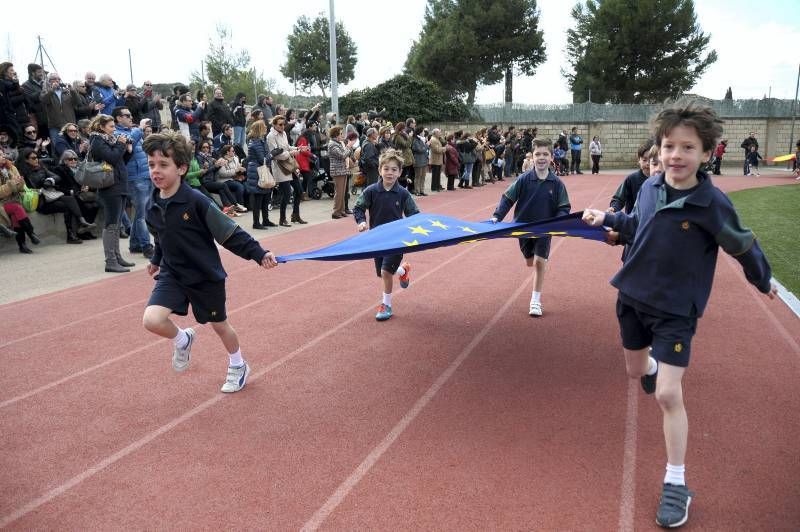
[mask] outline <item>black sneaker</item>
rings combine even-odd
[[[656,523],[660,526],[666,528],[676,528],[685,524],[688,519],[688,511],[694,492],[691,492],[686,486],[682,486],[664,483],[656,518]]]
[[[656,384],[658,372],[654,373],[656,374],[650,375],[645,375],[640,378],[641,386],[646,394],[653,394],[656,389]]]

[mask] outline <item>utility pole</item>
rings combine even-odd
[[[338,107],[338,91],[337,68],[338,61],[337,59],[336,36],[335,22],[334,5],[334,0],[329,0],[329,29],[330,51],[331,86],[331,111],[338,117],[339,112]]]
[[[133,74],[132,65],[132,59],[131,50],[129,47],[128,51],[129,59],[130,83],[134,84]]]
[[[792,104],[791,113],[791,131],[789,141],[789,153],[791,153],[794,140],[795,117],[796,111],[795,113],[798,100],[798,89],[800,89],[800,67],[799,65],[796,87],[795,97]],[[800,165],[800,161],[796,161],[796,164]]]

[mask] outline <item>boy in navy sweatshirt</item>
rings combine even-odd
[[[377,226],[417,214],[419,210],[409,191],[397,183],[403,168],[404,160],[401,152],[389,148],[379,157],[379,170],[382,180],[365,188],[354,206],[353,213],[360,233],[367,230],[367,211],[369,215],[369,229]],[[410,266],[408,262],[403,263],[403,254],[375,258],[376,274],[382,279],[383,297],[375,317],[377,321],[386,321],[393,316],[392,306],[393,276],[397,273],[402,288],[408,288],[410,281]]]
[[[169,132],[151,135],[143,142],[143,150],[147,155],[151,178],[155,187],[151,205],[146,214],[146,224],[155,237],[155,251],[146,271],[157,280],[144,313],[143,324],[148,331],[173,340],[174,346],[172,361],[174,370],[181,372],[188,368],[195,335],[193,328],[180,329],[169,318],[171,314],[186,315],[190,302],[196,319],[200,324],[210,322],[212,328],[222,341],[229,355],[228,374],[220,391],[228,393],[239,391],[246,383],[251,368],[243,359],[236,331],[227,322],[225,283],[226,276],[215,241],[242,258],[253,260],[265,268],[273,268],[277,263],[272,253],[265,250],[229,217],[220,211],[213,201],[183,181],[193,155],[189,142],[181,133]]]
[[[620,291],[616,307],[628,375],[640,379],[646,394],[654,393],[662,412],[667,455],[666,473],[655,521],[662,527],[678,527],[686,522],[693,493],[686,487],[684,466],[688,436],[688,423],[682,395],[682,378],[689,363],[691,341],[710,294],[719,246],[742,264],[747,280],[772,299],[777,291],[771,281],[770,267],[752,232],[741,226],[737,214],[730,201],[699,168],[710,156],[722,132],[721,122],[711,108],[690,105],[665,109],[656,118],[654,136],[665,172],[650,177],[642,186],[632,213],[606,213],[591,208],[584,211],[583,220],[591,226],[604,225],[634,237],[626,261],[610,283]]]
[[[553,158],[552,150],[553,143],[548,139],[533,139],[533,150],[534,168],[520,175],[503,194],[491,220],[493,224],[504,218],[515,203],[514,222],[534,222],[570,213],[570,204],[565,184],[552,172],[551,165]],[[540,317],[543,313],[541,298],[545,271],[549,255],[551,236],[535,238],[519,238],[519,246],[528,267],[535,267],[535,274],[529,310],[529,316]]]

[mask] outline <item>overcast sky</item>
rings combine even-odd
[[[327,14],[329,0],[277,1],[229,1],[206,8],[199,2],[153,2],[149,0],[98,4],[46,0],[35,3],[38,16],[32,16],[30,5],[18,1],[4,5],[5,37],[3,56],[12,60],[21,78],[27,77],[25,65],[37,56],[37,35],[41,35],[46,53],[44,66],[51,71],[51,59],[63,80],[81,79],[87,70],[111,74],[120,85],[129,84],[128,48],[133,58],[133,82],[139,86],[146,78],[156,82],[188,81],[191,72],[198,69],[209,48],[209,38],[216,37],[216,23],[224,24],[232,30],[232,48],[249,50],[253,65],[266,77],[275,79],[281,91],[292,94],[292,85],[280,75],[279,67],[286,59],[286,37],[298,16]],[[712,98],[722,98],[729,85],[735,98],[760,98],[768,93],[777,98],[794,98],[798,71],[800,31],[797,21],[797,0],[766,0],[755,6],[752,0],[697,0],[696,11],[703,31],[711,34],[711,45],[720,57],[691,91]],[[343,23],[359,49],[354,81],[340,88],[339,94],[377,84],[401,72],[410,44],[419,36],[426,0],[336,0],[336,18]],[[514,80],[514,101],[521,103],[569,103],[572,97],[559,69],[565,65],[566,30],[571,26],[571,0],[539,0],[540,22],[547,48],[547,62],[539,67],[536,76]],[[502,103],[503,83],[478,89],[477,103]],[[105,29],[97,29],[99,20]]]

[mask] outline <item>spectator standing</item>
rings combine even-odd
[[[442,145],[440,129],[434,128],[431,133],[431,136],[429,141],[430,155],[430,162],[432,175],[431,186],[431,191],[443,191],[441,183],[441,174],[446,148]]]
[[[87,119],[91,118],[100,112],[102,105],[97,103],[92,100],[91,94],[87,89],[85,81],[77,80],[72,83],[72,95],[74,99],[74,107],[76,122],[83,119]]]
[[[154,247],[150,239],[150,235],[145,222],[145,217],[154,188],[150,176],[147,157],[142,148],[143,136],[143,130],[134,126],[131,111],[125,107],[118,107],[114,109],[112,116],[116,121],[114,135],[127,137],[131,150],[126,166],[128,176],[127,197],[134,209],[134,215],[131,225],[128,244],[130,253],[142,253],[145,258],[152,258],[154,251]]]
[[[154,131],[159,131],[162,125],[161,113],[160,112],[165,107],[160,94],[153,93],[153,85],[149,80],[144,82],[143,86],[142,101],[143,99],[142,118],[150,118],[150,124]]]
[[[300,218],[300,199],[302,192],[300,184],[293,172],[284,167],[282,161],[291,162],[298,150],[289,146],[288,137],[285,131],[287,122],[283,115],[276,115],[272,121],[272,128],[267,136],[267,148],[270,153],[275,153],[272,162],[272,172],[281,193],[280,214],[279,226],[290,227],[291,225],[286,218],[286,210],[290,195],[293,195],[293,206],[291,221],[296,223],[305,224],[306,222]]]
[[[44,88],[44,70],[41,65],[34,63],[30,63],[27,68],[29,78],[21,87],[26,99],[26,103],[29,114],[30,122],[36,126],[37,130],[37,136],[40,138],[47,138],[49,134],[46,115],[44,111],[40,97],[41,93]]]
[[[201,102],[197,106],[193,106],[193,100],[191,95],[187,92],[178,97],[178,102],[175,108],[175,116],[179,131],[188,139],[193,139],[197,140],[201,138],[200,129],[200,119],[202,116],[205,104]]]
[[[580,170],[581,157],[581,153],[583,141],[582,137],[578,134],[577,127],[572,127],[570,136],[569,137],[569,141],[571,154],[570,173],[583,174]]]
[[[355,143],[355,139],[349,141],[345,144],[344,129],[340,126],[333,126],[328,133],[329,138],[328,149],[328,154],[330,162],[330,174],[335,183],[335,189],[334,204],[332,218],[337,219],[345,217],[345,208],[344,195],[349,192],[346,189],[347,178],[349,174],[345,160],[352,155],[352,148]]]
[[[589,146],[591,159],[592,159],[592,165],[591,174],[599,174],[599,165],[602,154],[602,145],[599,136],[594,136]]]
[[[451,134],[446,137],[445,156],[445,175],[447,179],[447,190],[451,191],[455,190],[455,181],[459,174],[460,165],[459,154],[456,147],[454,134]]]
[[[230,107],[233,120],[232,121],[234,135],[233,140],[234,143],[243,148],[245,144],[245,128],[247,119],[246,100],[246,95],[240,91],[231,103]]]
[[[229,105],[224,100],[223,90],[217,87],[214,91],[214,96],[212,100],[206,108],[206,112],[205,119],[211,122],[213,135],[219,135],[223,130],[223,124],[233,124],[233,115]]]
[[[102,104],[102,112],[108,116],[110,116],[116,106],[125,106],[124,92],[118,88],[109,74],[102,74],[98,82],[94,86],[92,90],[92,99],[97,103]]]
[[[744,150],[744,157],[743,174],[748,176],[749,167],[748,160],[748,156],[751,150],[751,146],[755,146],[756,151],[758,151],[759,145],[756,136],[755,132],[750,131],[748,138],[747,136],[741,144],[741,148]]]
[[[378,133],[375,128],[371,127],[366,129],[366,138],[361,148],[360,164],[361,170],[364,174],[365,178],[365,187],[378,182],[379,177],[379,161],[380,153],[378,145]]]
[[[414,162],[414,186],[417,196],[428,196],[425,192],[425,183],[427,175],[427,167],[429,163],[428,150],[428,146],[422,134],[423,130],[423,126],[416,126],[414,130],[411,149],[413,154]]]
[[[54,72],[47,75],[47,84],[40,93],[40,98],[42,107],[42,111],[49,128],[48,133],[50,138],[54,141],[66,123],[72,123],[76,122],[76,118],[75,109],[77,102],[69,85],[61,83],[61,77]]]
[[[268,206],[270,197],[273,189],[265,189],[258,186],[258,167],[262,165],[271,165],[272,154],[267,151],[267,127],[263,120],[258,120],[251,125],[248,131],[248,154],[246,186],[250,197],[250,208],[252,212],[253,221],[252,228],[258,230],[265,230],[276,224],[270,222]]]
[[[6,126],[16,139],[20,138],[24,129],[30,122],[25,94],[20,86],[13,64],[9,62],[0,63],[0,126]]]
[[[132,145],[128,143],[128,138],[124,135],[115,136],[115,119],[108,115],[102,114],[92,120],[89,154],[94,161],[106,162],[113,168],[114,176],[114,184],[107,188],[98,190],[97,195],[98,201],[103,208],[105,217],[102,235],[105,264],[105,271],[111,273],[121,273],[130,272],[129,268],[136,265],[123,259],[120,251],[119,244],[122,220],[128,189],[128,175],[125,161],[132,152]]]
[[[715,149],[714,154],[713,175],[721,175],[721,166],[724,154],[726,150],[728,142],[727,139],[721,139],[721,140]]]

